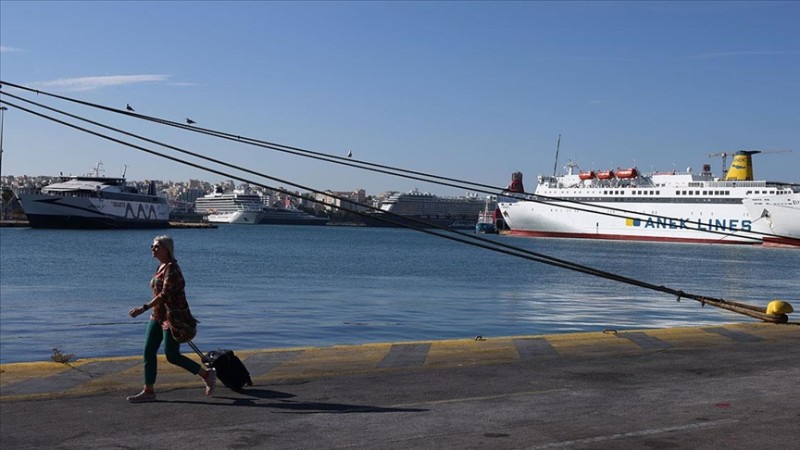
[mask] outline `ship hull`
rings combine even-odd
[[[146,202],[107,200],[101,198],[79,197],[66,197],[43,194],[21,194],[19,198],[31,227],[36,228],[99,229],[127,229],[150,228],[169,228],[169,207],[166,201],[160,202]]]
[[[220,223],[252,225],[257,224],[260,222],[262,214],[258,211],[235,211],[237,212],[214,214],[209,214],[207,217],[208,222],[215,223]]]
[[[764,245],[779,246],[800,247],[800,196],[794,196],[798,198],[783,197],[776,199],[765,197],[751,197],[743,200],[743,204],[748,213],[758,221],[763,221],[773,235],[764,237]]]
[[[541,237],[551,237],[593,239],[707,243],[762,244],[761,236],[752,232],[766,231],[762,224],[754,222],[741,204],[722,204],[704,206],[697,204],[693,207],[677,204],[667,207],[644,203],[637,205],[628,202],[622,207],[628,211],[640,212],[649,216],[623,215],[610,208],[621,208],[620,203],[590,204],[580,205],[585,211],[575,209],[574,204],[551,201],[547,204],[530,201],[521,201],[513,203],[502,203],[500,207],[511,234]]]

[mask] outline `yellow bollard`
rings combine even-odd
[[[772,300],[768,305],[766,310],[766,314],[771,315],[775,315],[788,314],[793,312],[793,308],[791,304],[788,303],[781,300]]]

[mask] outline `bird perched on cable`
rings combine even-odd
[[[190,125],[193,124],[197,123],[196,122],[189,118],[186,118],[186,123]]]
[[[349,158],[353,157],[352,156],[352,152],[353,151],[349,150],[347,156]]]
[[[135,111],[134,108],[133,108],[128,104],[126,104],[126,109],[129,111],[133,112]]]

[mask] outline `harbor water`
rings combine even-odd
[[[140,355],[147,316],[131,319],[127,312],[152,298],[148,283],[158,264],[148,249],[154,236],[166,232],[174,237],[177,257],[187,282],[187,298],[200,323],[196,343],[205,349],[232,348],[236,350],[506,336],[720,324],[753,319],[656,292],[566,270],[404,229],[324,226],[225,226],[213,229],[133,230],[40,230],[25,228],[0,228],[0,363],[49,360],[54,349],[77,358]],[[800,254],[797,250],[730,245],[702,245],[521,238],[491,235],[487,238],[559,258],[687,292],[762,305],[779,298],[799,306]]]

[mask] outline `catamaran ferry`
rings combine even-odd
[[[151,182],[146,192],[141,192],[135,187],[127,184],[125,178],[111,178],[100,176],[101,163],[94,170],[94,175],[78,176],[62,176],[57,182],[41,188],[40,192],[32,193],[20,193],[18,197],[29,223],[32,228],[110,229],[119,228],[169,228],[170,207],[166,198],[156,192],[155,185]]]
[[[513,174],[511,185],[497,204],[511,234],[528,236],[705,243],[766,244],[800,247],[800,185],[753,180],[752,156],[760,151],[741,151],[736,153],[726,176],[722,179],[712,177],[710,165],[705,165],[701,173],[664,173],[642,174],[635,168],[601,171],[579,171],[572,160],[567,166],[567,174],[558,176],[539,176],[537,187],[533,195],[525,196],[520,172]]]

